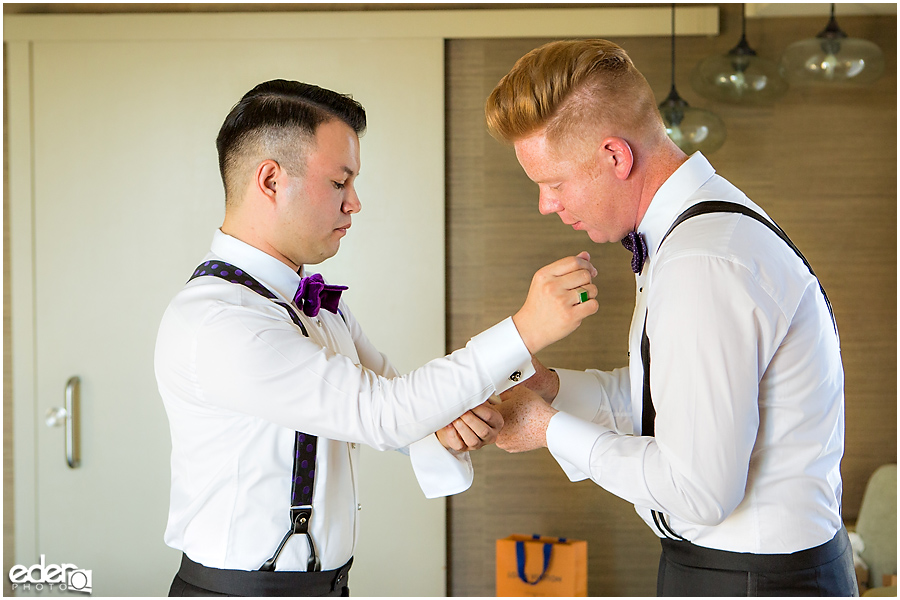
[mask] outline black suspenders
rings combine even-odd
[[[314,541],[309,531],[312,509],[312,498],[315,476],[317,437],[299,432],[295,432],[291,489],[290,519],[291,527],[281,541],[273,556],[262,565],[259,571],[274,571],[277,559],[289,538],[295,534],[301,534],[306,536],[309,548],[308,572],[321,571],[321,566]],[[301,331],[304,336],[309,337],[307,330],[298,316],[286,303],[281,301],[268,289],[248,274],[237,267],[221,261],[207,261],[196,269],[189,281],[201,276],[214,276],[239,285],[243,285],[285,309],[293,322]]]
[[[752,218],[766,226],[783,240],[797,255],[801,259],[812,275],[816,277],[808,261],[780,227],[746,206],[726,201],[706,201],[693,205],[679,216],[663,237],[657,248],[657,252],[670,233],[680,224],[690,218],[707,213],[739,213]],[[655,410],[652,400],[650,386],[650,342],[646,330],[647,312],[645,316],[641,344],[641,357],[643,368],[642,421],[642,436],[655,436]],[[684,539],[673,531],[667,522],[665,516],[657,511],[651,511],[654,521],[661,532],[668,537],[680,540]],[[836,333],[837,331],[832,306],[820,281],[819,286],[833,322]]]

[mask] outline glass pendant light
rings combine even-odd
[[[724,122],[716,115],[710,111],[690,107],[686,101],[679,96],[675,84],[675,4],[672,8],[671,64],[672,72],[672,86],[668,97],[658,106],[666,128],[666,132],[670,139],[683,151],[689,155],[697,151],[709,154],[721,147],[725,140],[726,132]]]
[[[781,57],[780,71],[791,83],[804,84],[824,83],[829,84],[871,84],[883,74],[885,67],[885,61],[883,53],[877,45],[867,40],[849,37],[837,24],[835,16],[835,4],[831,3],[831,19],[825,29],[814,38],[804,39],[788,46]]]
[[[695,91],[703,97],[717,101],[742,104],[764,104],[773,102],[787,91],[788,85],[779,72],[778,66],[774,62],[759,56],[749,45],[746,38],[746,16],[745,5],[742,5],[742,35],[738,44],[726,54],[708,57],[696,65],[691,77],[691,84]]]

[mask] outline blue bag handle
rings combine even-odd
[[[535,581],[529,581],[525,572],[525,548],[524,541],[516,541],[516,551],[518,574],[519,578],[524,582],[530,585],[535,585],[541,581],[547,572],[551,556],[553,543],[545,543],[543,547],[543,568],[542,572]],[[565,543],[567,538],[558,538],[559,543]],[[533,533],[533,540],[539,540],[540,536]]]

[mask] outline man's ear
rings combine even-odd
[[[627,179],[632,169],[634,157],[631,148],[627,141],[619,137],[609,137],[602,141],[600,149],[602,155],[611,165],[617,178],[621,180]]]
[[[255,173],[255,186],[258,192],[263,195],[274,201],[278,185],[278,181],[281,177],[282,169],[276,161],[268,159],[261,162],[257,167]]]

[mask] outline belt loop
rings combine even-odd
[[[332,583],[331,590],[333,592],[337,590],[339,586],[342,586],[352,565],[353,557],[344,566],[340,568]]]

